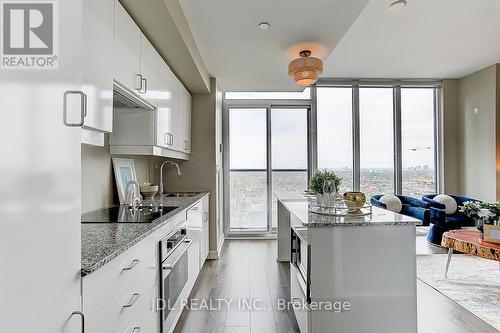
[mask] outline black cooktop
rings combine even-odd
[[[178,207],[171,206],[163,207],[145,207],[138,209],[130,209],[127,205],[115,206],[94,211],[82,214],[82,223],[150,223]]]

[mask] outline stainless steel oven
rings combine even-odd
[[[190,278],[190,262],[189,250],[194,241],[187,238],[187,225],[183,223],[167,236],[159,241],[159,247],[159,280],[159,294],[163,304],[159,307],[161,332],[167,332],[173,324],[182,308],[181,300],[185,293],[186,287]]]

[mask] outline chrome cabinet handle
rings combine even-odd
[[[192,239],[188,239],[183,242],[188,243],[188,244],[185,248],[171,265],[162,265],[162,269],[165,270],[170,270],[174,269],[174,268],[182,257],[193,243],[193,241]]]
[[[121,306],[124,308],[128,308],[133,306],[138,299],[139,299],[140,295],[139,293],[134,293],[132,296],[132,297],[129,302],[130,303],[128,303],[124,305]]]
[[[169,134],[171,135],[171,146],[175,145],[174,144],[174,135],[173,134]]]
[[[122,270],[125,271],[132,270],[136,265],[137,267],[137,263],[138,265],[140,261],[139,259],[134,259],[129,266],[123,268]]]
[[[140,333],[141,331],[141,327],[134,327],[132,331],[132,333]]]
[[[142,78],[141,81],[141,88],[139,92],[139,93],[143,94],[147,93],[147,80],[146,78]]]
[[[140,73],[136,74],[135,83],[135,90],[138,90],[140,92],[142,91],[143,77]]]
[[[184,150],[188,150],[188,141],[186,140],[184,140]]]
[[[164,133],[164,144],[169,145],[170,145],[170,134],[168,133]]]
[[[204,222],[207,222],[208,220],[208,212],[204,212]]]
[[[75,315],[79,315],[81,318],[81,333],[85,333],[85,317],[83,312],[79,311],[74,311],[73,313],[72,311],[72,316]]]
[[[87,95],[81,91],[75,90],[72,90],[64,92],[63,97],[63,122],[66,126],[71,127],[80,127],[84,124],[84,120],[87,114]],[[71,95],[79,95],[80,97],[80,122],[76,123],[72,123],[68,122],[67,116],[68,110],[68,96],[70,96]]]

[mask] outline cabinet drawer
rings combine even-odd
[[[137,302],[137,308],[132,315],[129,321],[124,325],[120,327],[117,331],[119,333],[140,333],[153,332],[152,329],[153,323],[159,320],[158,317],[158,312],[154,311],[153,305],[158,293],[158,285],[156,285],[150,289],[146,296]]]
[[[88,321],[88,332],[92,333],[113,332],[119,332],[120,327],[125,328],[126,323],[138,314],[151,314],[152,299],[156,295],[152,293],[154,288],[154,280],[156,276],[154,270],[146,269],[122,292],[117,294],[93,317]]]
[[[147,271],[157,277],[157,263],[158,241],[172,231],[178,223],[184,221],[185,211],[176,215],[158,230],[124,252],[100,269],[88,275],[83,278],[83,305],[84,311],[88,319],[91,319],[113,296],[126,288],[143,272]]]

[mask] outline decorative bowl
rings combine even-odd
[[[158,191],[158,185],[141,185],[140,188],[141,194],[143,195],[144,199],[151,199],[155,196]]]
[[[353,191],[349,192],[345,192],[343,196],[346,204],[349,208],[350,207],[357,209],[361,208],[365,205],[366,201],[366,197],[364,193],[362,192],[358,192]]]

